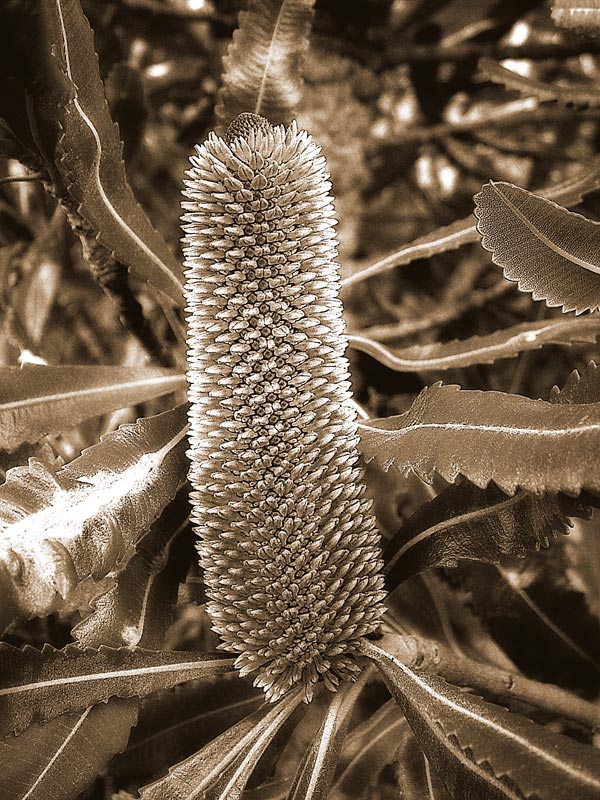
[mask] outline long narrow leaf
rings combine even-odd
[[[247,10],[240,13],[239,25],[224,61],[225,70],[215,112],[222,134],[236,116],[244,111],[266,116],[272,124],[289,123],[302,92],[301,63],[307,45],[313,14],[314,0],[250,0]]]
[[[482,489],[492,481],[510,495],[519,487],[533,492],[558,491],[577,493],[582,489],[600,490],[600,404],[578,405],[560,405],[497,392],[463,391],[457,387],[436,385],[422,391],[406,414],[385,419],[359,423],[361,450],[367,459],[375,458],[387,468],[393,463],[404,475],[412,471],[430,484],[436,473],[453,483],[460,473]]]
[[[596,317],[587,317],[583,319],[569,318],[524,323],[483,336],[475,336],[464,340],[416,346],[397,350],[391,349],[378,342],[363,336],[349,335],[348,342],[351,347],[372,356],[391,369],[404,372],[453,369],[494,362],[499,359],[516,357],[520,352],[538,349],[547,344],[559,344],[568,345],[578,342],[595,342],[600,332],[600,315]]]
[[[436,676],[417,672],[409,668],[393,655],[370,643],[365,649],[381,671],[390,691],[400,706],[427,756],[441,777],[454,800],[470,797],[484,797],[490,800],[513,800],[517,797],[535,797],[541,800],[593,800],[600,795],[600,752],[534,723],[528,719],[458,690]]]
[[[139,648],[133,651],[123,648],[82,648],[72,644],[60,651],[48,646],[41,651],[28,647],[20,649],[4,643],[0,647],[0,735],[20,732],[33,722],[49,720],[61,714],[79,711],[115,696],[123,698],[144,696],[156,690],[170,687],[183,682],[231,671],[233,660],[220,655],[195,652],[162,652]]]
[[[133,405],[185,388],[185,376],[173,370],[155,368],[99,366],[31,366],[21,367],[0,367],[0,449],[13,450],[24,443],[35,442],[45,435],[57,433],[66,428],[74,426],[87,419],[116,409]]]

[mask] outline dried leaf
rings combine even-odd
[[[493,363],[498,359],[515,357],[521,352],[538,349],[547,344],[560,344],[569,345],[575,342],[586,342],[595,343],[600,331],[600,315],[596,317],[568,318],[523,323],[482,336],[474,336],[465,340],[421,345],[400,349],[391,349],[372,339],[356,335],[348,335],[349,346],[372,356],[389,368],[404,372],[413,372],[450,369]]]
[[[223,733],[194,755],[173,767],[167,776],[141,789],[140,796],[142,800],[182,800],[191,796],[209,800],[239,800],[249,776],[276,733],[293,712],[303,696],[297,690],[274,706],[266,704],[254,713]]]
[[[23,367],[0,367],[0,449],[13,450],[24,443],[35,442],[47,434],[55,433],[78,424],[86,419],[184,389],[186,377],[177,371],[157,368],[99,366],[44,366],[30,365]]]
[[[0,735],[23,732],[32,722],[49,720],[61,714],[79,711],[115,696],[123,698],[138,697],[184,682],[232,671],[233,659],[210,653],[156,651],[139,648],[135,650],[102,646],[97,649],[69,645],[60,651],[46,645],[41,652],[28,646],[22,649],[0,643]]]
[[[592,800],[600,794],[600,751],[533,723],[529,719],[454,688],[437,676],[415,672],[381,647],[369,644],[369,654],[382,673],[390,691],[401,708],[421,746],[455,800],[469,797],[493,800],[512,800],[517,797],[535,797],[541,800]]]
[[[413,471],[425,482],[431,483],[436,473],[451,483],[461,474],[482,489],[492,481],[510,495],[519,487],[535,493],[563,491],[577,494],[581,489],[600,490],[600,474],[595,473],[600,454],[600,404],[578,405],[561,405],[498,392],[463,391],[458,387],[435,384],[423,390],[406,414],[359,423],[362,453],[369,460],[374,457],[387,468],[393,463],[403,475]]]
[[[0,487],[0,582],[3,598],[0,624],[4,626],[15,619],[26,619],[54,612],[83,579],[91,575],[95,580],[103,577],[130,553],[132,547],[174,495],[186,477],[185,439],[186,406],[179,406],[174,410],[121,427],[57,472],[53,472],[41,462],[32,459],[28,467],[16,467],[8,472],[6,483]]]
[[[569,106],[596,107],[600,104],[600,95],[597,85],[581,83],[575,84],[547,83],[518,73],[501,65],[492,59],[486,57],[481,59],[478,64],[479,71],[485,79],[504,86],[509,89],[517,91],[535,97],[542,102],[549,101],[555,101]]]
[[[234,118],[240,113],[249,112],[264,116],[273,124],[290,124],[294,109],[300,99],[302,88],[301,65],[312,23],[314,0],[250,0],[247,10],[240,13],[239,24],[224,60],[225,69],[215,111],[219,127],[218,132],[222,135]]]
[[[519,290],[531,293],[534,300],[544,300],[549,307],[561,306],[565,312],[575,310],[577,314],[600,308],[600,266],[597,255],[600,247],[600,224],[565,209],[551,201],[504,182],[489,182],[475,197],[478,230],[482,237],[482,246],[492,253],[493,262],[502,267],[506,278],[518,282]]]

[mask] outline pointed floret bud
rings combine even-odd
[[[336,253],[334,212],[325,161],[311,137],[293,124],[286,129],[254,115],[239,115],[223,139],[212,133],[197,150],[187,175],[183,216],[189,351],[190,449],[193,516],[209,600],[207,609],[224,648],[238,653],[236,668],[254,678],[270,700],[276,700],[296,684],[303,685],[307,700],[320,679],[331,689],[358,673],[356,642],[379,627],[384,597],[378,534],[358,462],[356,417],[351,397]]]

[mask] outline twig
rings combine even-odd
[[[418,44],[389,47],[383,55],[386,66],[407,63],[456,62],[473,60],[486,57],[498,60],[510,59],[523,60],[562,59],[587,53],[600,53],[600,41],[596,39],[572,39],[574,40],[558,43],[525,43],[521,45],[493,42],[466,42],[450,46],[427,44]]]
[[[518,674],[453,653],[448,649],[432,641],[413,636],[401,636],[386,633],[384,650],[370,641],[362,640],[360,646],[361,653],[376,662],[383,655],[391,655],[409,667],[437,674],[453,684],[470,688],[498,698],[518,700],[552,715],[575,722],[595,732],[600,731],[600,707],[552,684],[545,684],[522,676]]]
[[[0,178],[0,186],[3,185],[19,182],[25,182],[41,180],[46,177],[46,173],[36,172],[25,175],[11,176]]]

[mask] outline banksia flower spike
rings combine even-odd
[[[287,130],[253,114],[242,114],[234,120],[223,139],[212,133],[191,159],[183,207],[189,354],[190,447],[193,518],[201,539],[198,545],[209,599],[208,611],[225,649],[240,653],[235,664],[242,674],[251,674],[273,702],[297,684],[303,685],[306,700],[311,698],[313,685],[322,679],[329,690],[360,672],[356,659],[358,640],[378,627],[384,597],[378,535],[357,461],[357,424],[351,401],[334,234],[335,221],[325,161],[312,138],[293,123]]]

